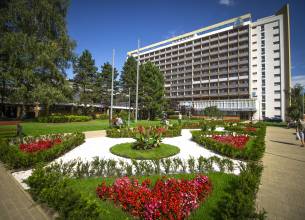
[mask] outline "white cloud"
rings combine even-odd
[[[304,87],[305,85],[305,74],[301,75],[298,75],[292,76],[292,86],[293,86],[298,83],[299,84],[303,85]]]
[[[227,6],[232,6],[234,3],[234,1],[232,0],[219,0],[219,4]]]

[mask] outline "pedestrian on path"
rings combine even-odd
[[[297,124],[296,131],[297,138],[301,141],[301,147],[304,147],[305,145],[305,122],[300,119],[299,120]]]

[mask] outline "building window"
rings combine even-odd
[[[280,43],[281,42],[277,41],[272,43],[274,44],[275,45],[276,45]]]
[[[278,50],[274,50],[274,53],[279,53],[280,52],[279,48]]]
[[[275,110],[281,110],[281,108],[279,107],[274,107]]]
[[[280,26],[276,26],[272,28],[275,30],[280,28],[278,27]]]
[[[280,102],[282,100],[280,99],[274,99],[275,102]]]
[[[274,66],[274,69],[280,69],[280,66]]]
[[[257,50],[258,49],[253,49],[252,52],[256,52]]]
[[[275,81],[274,86],[278,86],[282,83],[279,82],[276,82]]]
[[[274,61],[279,61],[281,59],[279,58],[274,58]]]
[[[279,33],[275,34],[273,34],[273,37],[278,37],[279,35]]]
[[[257,72],[254,72],[251,74],[256,75],[257,75]]]
[[[274,74],[274,77],[280,77],[280,74]]]
[[[257,80],[253,80],[253,83],[257,83]]]
[[[280,94],[280,90],[276,90],[275,89],[274,94]]]
[[[252,38],[253,37],[257,36],[257,34],[252,34]]]
[[[252,42],[253,45],[257,44],[256,40],[255,42]]]

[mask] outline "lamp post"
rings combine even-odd
[[[111,100],[110,115],[110,119],[109,121],[111,127],[112,125],[113,109],[113,92],[114,76],[114,61],[115,51],[113,48],[112,61],[112,73],[111,88]]]
[[[131,100],[130,93],[130,89],[129,87],[129,92],[128,96],[129,98],[129,102],[128,115],[128,128],[130,125],[130,112]]]
[[[136,83],[136,104],[135,109],[136,107],[135,112],[135,123],[137,123],[138,113],[138,94],[139,78],[139,73],[140,57],[139,49],[140,45],[140,40],[138,40],[137,58],[137,68]]]

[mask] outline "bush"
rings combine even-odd
[[[265,215],[265,212],[260,213],[256,213],[255,203],[256,199],[256,195],[259,186],[261,173],[262,173],[263,167],[260,163],[254,162],[249,162],[247,166],[241,172],[237,179],[231,180],[228,185],[226,192],[227,192],[218,203],[218,207],[214,211],[214,218],[217,219],[264,219]]]
[[[107,210],[102,210],[99,206],[97,201],[87,196],[83,195],[69,186],[70,180],[61,174],[57,172],[45,169],[40,166],[34,170],[32,174],[26,181],[30,189],[29,191],[34,199],[40,202],[45,203],[52,208],[59,212],[61,219],[100,219],[102,213],[107,213]]]
[[[93,118],[89,116],[70,115],[50,115],[52,116],[40,117],[37,120],[37,121],[43,123],[57,123],[74,122],[84,122],[89,121]]]
[[[107,137],[116,138],[134,137],[135,133],[135,128],[132,128],[126,127],[124,128],[110,128],[106,130]],[[181,134],[181,128],[179,125],[175,124],[174,125],[167,127],[167,128],[163,135],[165,137],[173,137],[180,136]],[[158,128],[159,128],[159,126],[155,127]],[[149,127],[144,127],[147,128]]]
[[[96,114],[96,119],[107,120],[109,119],[109,115],[105,114]]]
[[[204,145],[204,147],[213,151],[232,158],[251,160],[257,161],[258,160],[262,157],[265,150],[264,137],[265,139],[266,127],[262,124],[261,127],[257,129],[256,134],[256,136],[252,137],[246,145],[244,149],[237,149],[233,147],[229,144],[223,143],[221,143],[209,137],[205,137],[206,133],[199,131],[193,131],[192,134],[192,139],[199,144]]]
[[[52,147],[45,150],[29,153],[21,151],[19,148],[20,141],[17,139],[5,140],[1,140],[0,147],[0,160],[6,164],[11,168],[17,169],[18,168],[26,168],[31,167],[38,163],[43,162],[47,162],[51,161],[70,150],[83,143],[85,138],[84,134],[80,133],[72,133],[74,134],[61,135],[61,143],[57,144]],[[38,140],[48,137],[52,139],[54,136],[59,137],[59,135],[50,135],[48,136],[43,136],[35,138],[31,137],[29,138],[34,139]]]

